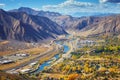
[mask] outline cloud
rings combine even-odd
[[[38,8],[31,8],[36,11],[40,11],[40,9]]]
[[[74,7],[72,6],[81,7],[92,6],[92,4],[87,2],[78,2],[74,0],[68,0],[60,4],[59,5],[59,6],[64,7],[71,7],[69,6]]]
[[[120,4],[113,5],[111,4],[104,4],[94,3],[90,2],[92,3],[88,2],[81,2],[74,0],[66,0],[65,2],[55,5],[45,5],[41,8],[44,10],[49,11],[59,12],[64,14],[68,14],[71,15],[77,13],[87,13],[85,12],[90,13],[120,13],[119,7],[120,9]],[[108,0],[99,0],[102,2],[106,2]]]
[[[1,4],[0,2],[0,7],[2,7],[6,5],[2,3]]]
[[[94,6],[95,5],[87,2],[80,2],[73,0],[68,0],[64,2],[57,5],[46,5],[42,7],[43,10],[47,10],[60,11],[60,10],[67,13],[67,12],[71,12],[69,10],[73,11],[79,8],[85,8],[89,7],[89,8]]]
[[[120,3],[120,0],[100,0],[101,3],[107,3],[105,2],[116,3]]]
[[[104,3],[108,1],[109,0],[99,0],[100,3]]]
[[[48,8],[52,9],[61,8],[66,8],[64,7],[68,8],[79,7],[86,7],[90,6],[88,7],[93,6],[93,4],[86,2],[78,2],[74,0],[68,0],[60,4],[56,5],[46,5],[41,8],[46,9],[50,9]]]

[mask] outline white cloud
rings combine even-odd
[[[66,0],[66,1],[57,5],[46,5],[42,7],[43,10],[52,11],[59,12],[65,14],[69,14],[69,15],[82,12],[97,13],[97,12],[102,13],[120,13],[119,7],[120,9],[120,4],[113,5],[111,4],[103,4],[95,3],[85,2],[81,2],[74,0]],[[103,3],[107,1],[108,0],[99,0]]]
[[[98,0],[101,2],[99,3],[104,3],[108,1],[109,0]]]
[[[99,0],[101,4],[102,3],[106,3],[108,2],[111,3],[120,3],[120,0]]]
[[[71,7],[82,7],[93,6],[93,4],[86,2],[78,2],[74,0],[68,0],[60,4],[56,5],[49,5],[43,6],[43,9],[52,8],[58,8]]]
[[[32,8],[33,10],[40,11],[40,9],[38,8]]]
[[[78,7],[88,6],[92,6],[92,4],[91,3],[83,2],[78,2],[74,0],[68,0],[64,2],[58,5],[58,6],[63,7],[75,6]]]
[[[6,5],[2,3],[1,4],[0,2],[0,7],[2,7]]]

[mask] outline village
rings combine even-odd
[[[14,54],[5,56],[1,56],[0,59],[0,64],[2,65],[3,64],[7,64],[16,62],[17,60],[21,60],[28,57],[29,56],[31,56],[29,54],[25,53],[16,53]]]

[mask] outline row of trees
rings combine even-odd
[[[120,51],[120,46],[100,46],[96,48],[95,51],[96,53],[105,52],[115,52]]]

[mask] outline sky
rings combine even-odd
[[[115,13],[119,14],[120,12],[120,0],[0,0],[0,8],[1,8],[5,10],[18,9],[16,8],[23,7],[29,7],[33,9],[38,10],[50,11],[62,13],[62,14],[73,15],[85,14],[85,15],[89,14],[102,13]]]

